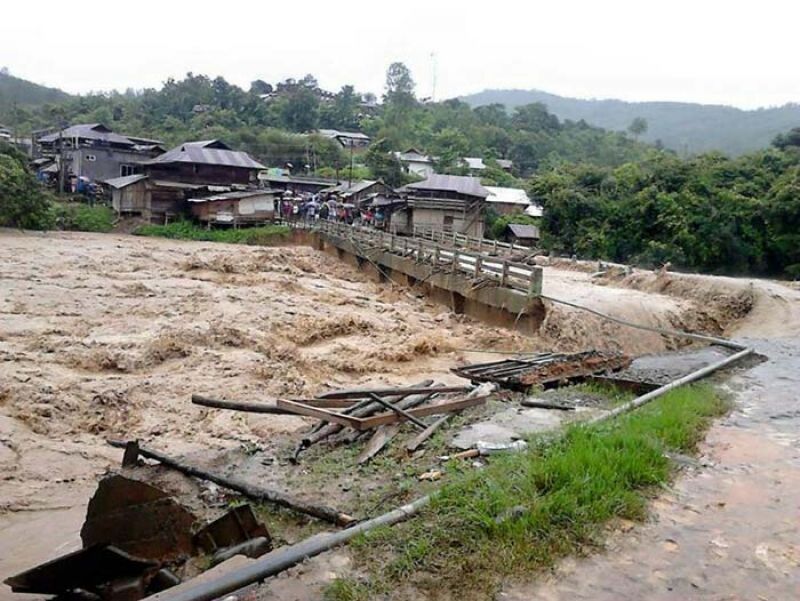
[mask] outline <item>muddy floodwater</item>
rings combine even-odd
[[[305,247],[264,248],[77,233],[25,233],[0,229],[0,579],[80,547],[79,531],[88,501],[103,473],[119,464],[121,453],[105,444],[106,438],[137,438],[168,453],[210,458],[300,435],[313,421],[303,417],[233,413],[201,409],[188,402],[193,393],[249,402],[309,396],[331,388],[370,385],[405,385],[427,379],[443,383],[464,383],[449,370],[466,362],[495,360],[503,350],[576,351],[599,347],[638,356],[678,349],[680,342],[653,333],[637,332],[563,306],[550,305],[537,337],[524,337],[510,330],[488,326],[428,301],[418,290],[382,285],[328,255]],[[653,523],[614,535],[607,553],[562,567],[548,582],[511,584],[504,594],[510,598],[701,598],[784,599],[797,588],[798,560],[798,364],[796,343],[780,336],[798,335],[797,291],[770,282],[648,273],[592,275],[591,270],[567,263],[545,268],[544,293],[648,325],[750,337],[770,361],[738,374],[726,384],[737,397],[737,410],[711,431],[701,466],[691,470],[655,505]],[[346,569],[348,557],[340,552],[286,574],[297,599],[320,590],[297,588],[313,572],[325,580]],[[0,600],[17,598],[3,585]],[[311,499],[319,490],[299,490]]]

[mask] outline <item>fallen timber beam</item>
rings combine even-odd
[[[560,403],[544,401],[532,399],[523,399],[520,403],[523,407],[536,408],[549,409],[567,411],[572,411],[576,410],[576,407],[571,405]]]
[[[137,442],[110,440],[108,442],[112,447],[126,449],[126,456],[129,449],[136,445],[135,450],[137,454],[143,457],[157,461],[166,466],[191,476],[214,483],[229,489],[236,491],[253,500],[269,502],[341,526],[347,526],[357,521],[353,517],[327,506],[303,501],[285,493],[254,485],[234,477],[226,477],[183,462],[159,452],[145,447],[139,447]]]
[[[294,462],[298,461],[300,453],[312,445],[340,432],[344,428],[341,424],[321,421],[322,426],[304,437],[296,449],[293,458]],[[368,398],[341,413],[358,417],[364,417],[381,410],[381,405]],[[391,402],[402,402],[405,409],[423,402],[432,396],[432,394],[413,395],[403,393],[390,397]],[[431,379],[422,381],[410,388],[427,388],[435,383]]]
[[[196,405],[205,407],[254,413],[291,415],[292,412],[279,408],[276,404],[268,403],[245,402],[239,401],[230,401],[211,398],[194,394],[191,398],[191,402]],[[353,400],[337,399],[305,399],[299,402],[313,406],[328,408],[348,408],[352,406]]]
[[[278,406],[309,417],[330,421],[343,426],[347,426],[359,431],[368,430],[379,426],[398,422],[405,417],[393,412],[380,414],[369,417],[360,418],[341,414],[324,409],[310,407],[292,401],[278,400]],[[461,411],[485,403],[489,395],[471,397],[408,410],[408,414],[416,418],[432,415]]]
[[[451,416],[450,414],[446,414],[434,422],[421,432],[405,446],[408,453],[413,453],[425,442],[442,426],[449,420]]]
[[[371,398],[371,395],[385,396],[390,395],[407,395],[411,394],[468,392],[472,388],[468,386],[415,386],[406,388],[388,388],[358,389],[339,391],[333,391],[321,394],[316,398],[323,399],[350,399]]]
[[[397,405],[395,405],[383,399],[375,394],[371,394],[370,397],[377,402],[394,412],[400,417],[404,418],[424,430],[427,426],[423,421],[417,418],[408,411]]]

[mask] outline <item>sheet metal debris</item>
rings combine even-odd
[[[113,544],[116,548],[138,557],[159,562],[167,562],[185,559],[193,554],[192,529],[196,521],[195,516],[164,492],[146,483],[120,475],[114,474],[101,479],[97,490],[89,502],[86,519],[81,530],[81,537],[84,548],[100,544]]]
[[[264,524],[258,521],[250,504],[235,507],[216,520],[210,523],[197,532],[195,539],[196,544],[207,553],[214,553],[221,549],[236,546],[256,538],[264,538],[271,542],[269,533]]]
[[[6,579],[4,582],[11,587],[13,592],[23,593],[54,594],[83,590],[104,599],[114,597],[110,593],[118,584],[141,580],[147,573],[155,574],[158,563],[133,556],[111,545],[96,545],[67,554]]]
[[[473,364],[451,369],[453,373],[474,382],[494,382],[501,386],[515,390],[524,390],[534,385],[546,386],[572,380],[578,378],[620,370],[630,365],[632,359],[624,354],[605,351],[590,350],[583,352],[568,354],[544,353],[521,359],[510,359],[477,364]]]

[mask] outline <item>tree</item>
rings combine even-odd
[[[632,121],[628,127],[628,132],[632,134],[637,139],[642,135],[647,132],[648,128],[648,124],[647,120],[641,117],[635,117]]]
[[[51,203],[47,194],[26,167],[26,157],[14,148],[6,144],[0,144],[0,226],[6,226],[30,229],[47,229],[53,226],[54,216]]]
[[[270,84],[260,79],[252,81],[250,87],[250,92],[257,95],[271,94],[273,91],[273,86]]]
[[[365,163],[375,179],[381,179],[388,185],[394,187],[398,187],[404,184],[406,180],[401,164],[391,151],[391,147],[387,140],[382,138],[373,142],[365,155]]]
[[[401,62],[395,62],[390,65],[387,71],[386,80],[386,89],[384,100],[386,103],[397,106],[408,107],[412,106],[415,102],[415,84],[410,71],[406,65]]]

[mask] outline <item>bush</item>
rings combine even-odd
[[[189,221],[177,221],[167,225],[147,225],[139,227],[134,231],[134,235],[161,237],[177,239],[255,245],[269,245],[280,239],[287,237],[291,229],[282,225],[269,225],[265,226],[239,229],[204,229]]]
[[[58,226],[64,230],[94,232],[110,232],[113,228],[115,215],[113,210],[105,206],[92,206],[80,203],[57,203],[54,209]]]
[[[25,157],[13,147],[3,144],[0,148],[0,226],[15,227],[26,229],[36,229],[40,230],[51,229],[55,224],[55,216],[52,210],[50,195],[39,185],[32,173],[27,169]]]

